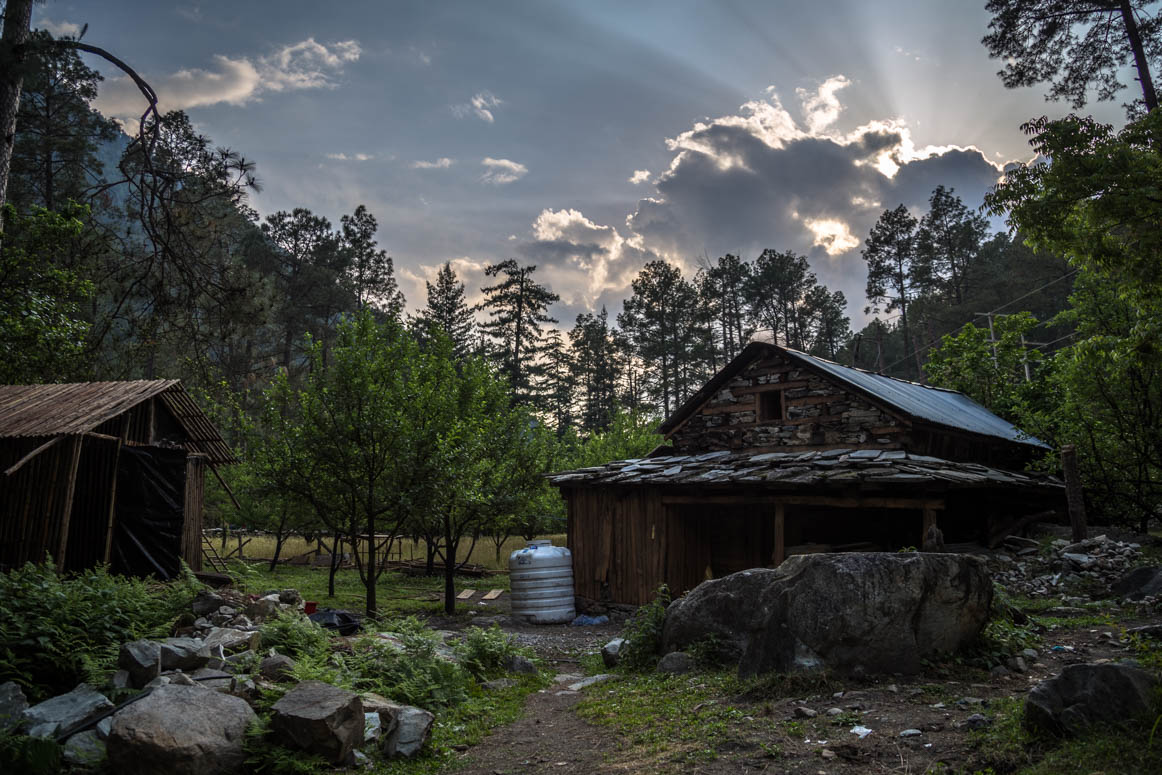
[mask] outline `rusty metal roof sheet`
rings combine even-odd
[[[602,484],[635,485],[723,485],[745,483],[776,488],[869,486],[879,488],[928,484],[944,489],[979,487],[1031,487],[1060,489],[1064,486],[1059,478],[1042,474],[1008,471],[974,463],[958,462],[896,450],[842,450],[761,453],[721,451],[712,453],[633,459],[549,475],[550,482],[560,487],[587,486]]]
[[[131,381],[75,383],[32,385],[0,385],[0,438],[29,437],[45,437],[85,433],[157,395],[188,436],[185,446],[190,450],[205,453],[215,463],[235,462],[236,458],[209,419],[188,394],[179,380],[139,380]]]

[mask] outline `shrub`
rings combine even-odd
[[[275,648],[279,652],[299,659],[305,657],[325,658],[330,650],[331,637],[327,630],[300,613],[284,611],[277,616],[267,620],[260,628],[260,632],[263,648]]]
[[[626,642],[621,651],[619,664],[629,671],[649,671],[655,668],[662,647],[662,633],[666,611],[671,599],[668,587],[663,584],[659,588],[653,601],[639,608],[627,624],[623,632]]]
[[[531,656],[529,651],[518,646],[514,637],[503,632],[498,625],[494,624],[489,628],[469,627],[463,641],[455,647],[462,666],[478,679],[502,672],[509,659],[515,655]]]
[[[350,654],[336,654],[334,658],[354,690],[371,691],[401,702],[432,710],[457,704],[465,700],[473,678],[466,669],[437,653],[437,634],[426,631],[396,633],[402,643],[402,650],[398,645],[372,637],[363,638],[356,642]]]
[[[176,583],[160,584],[113,575],[103,566],[67,576],[59,576],[53,564],[29,565],[0,575],[0,598],[5,604],[0,621],[0,682],[12,680],[20,684],[33,702],[71,689],[82,680],[106,672],[115,662],[119,645],[139,638],[166,636],[175,617],[189,606],[199,586],[188,571]]]

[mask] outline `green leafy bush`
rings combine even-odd
[[[457,704],[464,701],[473,682],[471,674],[464,668],[437,652],[438,636],[433,632],[426,630],[422,632],[409,632],[397,633],[402,646],[373,637],[362,638],[355,643],[350,654],[336,653],[334,658],[354,690],[371,691],[398,701],[432,710]]]
[[[478,679],[503,672],[509,659],[515,655],[532,656],[529,651],[518,646],[513,636],[507,634],[494,623],[490,628],[468,627],[463,641],[456,646],[456,652],[462,666]]]
[[[1042,641],[1035,624],[1026,617],[1012,601],[1006,590],[994,581],[994,590],[989,619],[977,640],[964,655],[964,662],[987,669],[1004,663],[1009,657],[1019,654],[1022,650],[1039,646]]]
[[[299,659],[303,657],[323,658],[330,652],[331,636],[327,630],[299,612],[285,612],[264,622],[260,628],[262,648],[274,648],[280,653]]]
[[[660,655],[665,612],[671,600],[668,587],[663,584],[659,588],[653,601],[639,608],[627,624],[623,632],[626,642],[621,651],[619,664],[629,671],[652,671],[656,666],[657,660]]]
[[[188,573],[179,581],[163,584],[112,575],[104,566],[61,577],[51,563],[29,565],[0,575],[0,600],[4,601],[0,619],[0,683],[11,680],[20,684],[33,702],[72,689],[80,680],[91,679],[112,667],[121,643],[143,638],[166,636],[174,619],[184,609],[188,608],[200,585]]]

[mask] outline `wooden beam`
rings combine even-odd
[[[239,502],[228,485],[221,476],[213,462],[207,457],[207,464],[215,476],[230,498],[233,504],[238,511],[241,512],[242,508]]]
[[[119,468],[119,460],[121,449],[128,437],[131,412],[126,412],[123,416],[120,436],[117,440],[118,444],[113,457],[112,474],[105,546],[103,554],[103,562],[107,564],[111,562],[111,549],[116,519],[116,503],[117,483]]]
[[[945,507],[944,498],[918,498],[866,496],[765,495],[671,495],[661,497],[664,505],[732,505],[778,503],[790,505],[804,505],[829,506],[843,508],[935,509],[939,510]]]
[[[65,499],[61,509],[59,550],[56,559],[58,569],[64,571],[72,506],[74,498],[76,479],[83,438],[80,434],[71,438],[71,454],[69,462],[69,469],[65,492]]]
[[[148,402],[148,431],[147,442],[152,445],[156,439],[156,397],[151,397]]]
[[[12,475],[29,461],[41,453],[49,449],[66,436],[61,435],[54,437],[47,442],[37,447],[27,454],[14,464],[4,471],[4,475]]]
[[[774,549],[772,560],[773,565],[777,567],[785,560],[785,505],[782,501],[775,504]]]

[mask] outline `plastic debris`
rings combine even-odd
[[[590,626],[606,624],[610,621],[608,616],[603,615],[595,616],[590,616],[582,614],[578,616],[570,622],[570,626]]]
[[[858,726],[853,726],[850,730],[850,732],[857,735],[861,739],[872,733],[871,729],[861,725],[856,725]]]

